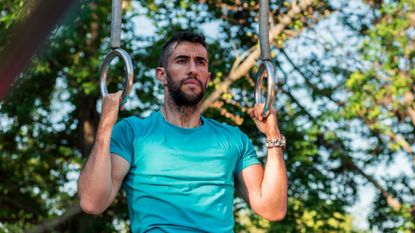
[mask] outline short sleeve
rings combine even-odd
[[[124,158],[125,159],[131,164],[131,163],[133,159],[134,146],[133,148],[134,138],[134,134],[133,130],[128,121],[129,120],[122,120],[118,122],[117,122],[113,128],[111,137],[110,146],[110,152],[118,155]]]
[[[238,158],[237,165],[236,163],[235,175],[239,174],[242,170],[250,166],[255,164],[259,164],[260,162],[257,156],[256,152],[250,139],[242,132],[238,130],[240,134],[240,138],[241,148],[240,153],[241,153]]]

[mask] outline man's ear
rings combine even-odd
[[[167,85],[167,76],[165,70],[165,68],[163,67],[157,67],[155,73],[156,73],[156,77],[164,87],[165,86]]]

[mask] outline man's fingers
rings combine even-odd
[[[253,108],[253,115],[255,119],[255,120],[259,120],[257,112],[257,106],[256,104]]]
[[[112,93],[108,94],[108,98],[109,98],[113,101],[117,101],[117,102],[121,103],[122,97],[121,99],[122,91],[117,91],[116,93]]]
[[[259,121],[263,121],[263,117],[262,113],[264,108],[264,104],[262,103],[258,104],[255,104],[255,113],[256,117]]]
[[[256,112],[255,108],[250,108],[252,109],[249,109],[248,113],[252,119],[256,122],[258,122],[259,121],[255,112]]]
[[[107,95],[103,97],[102,104],[102,110],[103,112],[107,112],[112,110],[117,109],[117,113],[118,112],[121,99],[122,91],[119,91],[115,93],[110,93]]]
[[[255,123],[256,124],[258,124],[260,122],[257,118],[255,114],[255,110],[256,109],[252,108],[248,110],[248,113],[251,118]]]
[[[114,96],[119,97],[117,98],[121,100],[122,91],[120,90],[113,94]]]
[[[251,118],[260,122],[264,121],[263,113],[265,106],[265,104],[263,103],[258,103],[260,104],[255,104],[254,107],[249,110],[248,113],[249,114]],[[267,111],[271,113],[275,112],[270,109]]]
[[[254,109],[252,108],[248,110],[248,112],[249,116],[253,119],[255,117],[254,114]]]

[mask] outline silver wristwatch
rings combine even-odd
[[[266,147],[271,148],[278,147],[282,147],[280,148],[285,149],[286,143],[286,139],[284,135],[281,135],[281,138],[273,139],[269,139],[271,140],[266,139],[265,142]]]

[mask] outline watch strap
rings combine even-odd
[[[281,137],[276,139],[266,139],[265,141],[265,145],[269,148],[279,147],[284,149],[286,145],[286,139],[284,135],[281,135]]]

